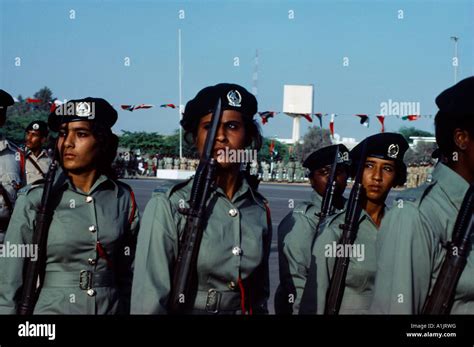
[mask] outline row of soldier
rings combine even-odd
[[[268,201],[258,192],[258,183],[241,170],[241,165],[215,155],[215,151],[223,148],[238,151],[248,147],[258,151],[262,145],[262,136],[254,118],[257,111],[257,99],[240,85],[223,83],[202,89],[186,106],[181,123],[187,139],[192,139],[207,169],[190,179],[153,196],[140,217],[132,189],[111,174],[112,163],[116,156],[119,139],[110,131],[119,115],[105,99],[89,98],[68,101],[73,111],[56,110],[49,115],[48,127],[59,134],[54,150],[60,168],[55,172],[56,162],[50,166],[46,180],[19,189],[22,169],[16,155],[19,151],[2,138],[1,177],[13,206],[2,199],[2,225],[7,227],[5,243],[10,247],[46,242],[43,262],[36,262],[33,255],[0,257],[0,313],[30,312],[37,314],[164,314],[176,312],[194,314],[268,314],[269,286],[269,257],[272,239],[272,222]],[[391,208],[385,202],[392,188],[404,186],[408,171],[403,159],[409,145],[401,134],[383,133],[368,137],[349,152],[343,145],[332,145],[313,152],[304,161],[314,193],[311,200],[298,204],[278,226],[279,285],[275,298],[276,313],[338,314],[393,313],[416,314],[427,312],[426,307],[439,288],[454,288],[453,292],[442,291],[449,313],[474,313],[474,254],[463,251],[471,248],[474,169],[474,76],[442,92],[436,99],[439,110],[435,120],[438,162],[428,183],[402,193]],[[184,277],[180,266],[190,244],[198,251]],[[13,103],[12,97],[0,90],[0,114],[5,122],[5,108]],[[453,279],[444,267],[453,258],[455,262],[452,272],[460,276],[449,286],[440,281]],[[187,278],[186,293],[176,292],[176,279]],[[343,195],[349,176],[355,181],[348,201]],[[193,191],[200,178],[210,183],[203,190]],[[200,237],[193,236],[196,219],[202,227]],[[46,240],[35,240],[38,235],[47,235]],[[203,209],[195,210],[197,200]]]

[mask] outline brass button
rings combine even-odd
[[[96,264],[96,260],[91,258],[90,259],[89,257],[88,262],[90,265],[95,265]]]
[[[232,281],[231,280],[228,284],[229,289],[234,290],[236,287],[236,283]]]
[[[86,202],[89,203],[93,201],[93,198],[91,196],[87,196],[86,198]]]
[[[232,251],[233,255],[238,256],[242,254],[242,249],[240,247],[236,246],[234,247],[233,247]]]
[[[91,297],[95,296],[96,295],[96,291],[93,289],[88,289],[87,291],[87,295]]]
[[[91,225],[89,228],[89,231],[93,233],[96,232],[96,226],[95,225]]]
[[[233,208],[229,210],[229,214],[232,218],[233,217],[237,216],[238,212],[237,209]]]

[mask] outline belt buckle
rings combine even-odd
[[[91,272],[87,270],[81,270],[80,273],[80,281],[79,285],[80,289],[85,290],[87,290],[91,288],[92,280]]]
[[[221,294],[215,289],[209,289],[206,302],[206,312],[214,314],[216,314],[219,312],[219,308],[220,298]]]

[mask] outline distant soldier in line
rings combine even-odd
[[[287,176],[288,183],[293,183],[295,174],[295,164],[294,157],[290,157],[290,159],[288,163],[288,168],[287,172],[288,178]]]
[[[180,166],[180,158],[178,157],[174,157],[173,162],[173,170],[179,170]]]
[[[0,134],[0,244],[3,243],[4,235],[8,226],[10,218],[14,208],[18,189],[25,184],[25,158],[22,151],[14,144],[5,138],[3,134]],[[7,107],[13,105],[14,101],[10,94],[0,88],[0,129],[4,126],[6,119]]]
[[[350,163],[349,150],[343,145],[331,145],[317,150],[309,155],[302,165],[309,170],[309,181],[313,189],[311,201],[306,201],[299,204],[282,220],[278,227],[278,242],[279,274],[280,282],[275,295],[275,310],[277,314],[288,314],[297,313],[306,281],[311,259],[311,245],[316,237],[319,214],[321,210],[322,198],[325,192],[337,148],[340,154],[336,168],[336,189],[332,206],[329,211],[330,215],[343,210],[345,201],[343,195],[349,173]]]
[[[295,164],[295,179],[297,183],[302,183],[304,180],[304,170],[300,161],[296,161]]]
[[[48,137],[48,127],[46,123],[42,121],[34,121],[29,124],[25,130],[25,159],[26,181],[27,184],[31,184],[39,180],[44,179],[48,170],[51,160],[48,155],[48,153],[43,147]]]
[[[281,160],[278,160],[276,164],[277,170],[277,175],[276,173],[277,181],[278,182],[282,182],[283,178],[283,164]]]
[[[180,166],[180,170],[187,170],[187,168],[188,160],[184,157],[182,158],[181,159]]]

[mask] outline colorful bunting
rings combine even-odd
[[[41,103],[42,101],[41,99],[27,98],[26,101],[28,103]]]
[[[331,118],[329,126],[330,128],[331,137],[334,138],[334,120],[335,114],[331,114]]]
[[[364,126],[369,127],[369,119],[368,115],[362,114],[357,114],[354,116],[360,117],[360,124]]]
[[[384,124],[385,116],[381,115],[378,115],[376,116],[377,118],[380,122],[382,127],[381,129],[381,133],[385,132],[384,131]]]
[[[269,111],[265,111],[263,112],[258,112],[259,115],[262,119],[262,124],[265,125],[268,121],[268,119],[274,117],[274,116],[276,113],[277,112]]]
[[[148,109],[153,107],[153,105],[145,104],[141,104],[139,105],[121,105],[121,107],[123,110],[127,110],[131,112],[135,111],[133,110],[144,109]]]
[[[421,117],[418,115],[406,115],[408,116],[403,116],[402,118],[403,120],[414,121],[419,119]]]
[[[321,129],[322,127],[322,115],[323,117],[322,113],[315,113],[315,116],[319,119],[320,127]]]
[[[312,122],[312,119],[311,114],[303,114],[303,117],[309,121],[310,122]]]
[[[171,108],[175,109],[177,106],[173,104],[164,104],[160,105],[160,107],[165,108]]]

